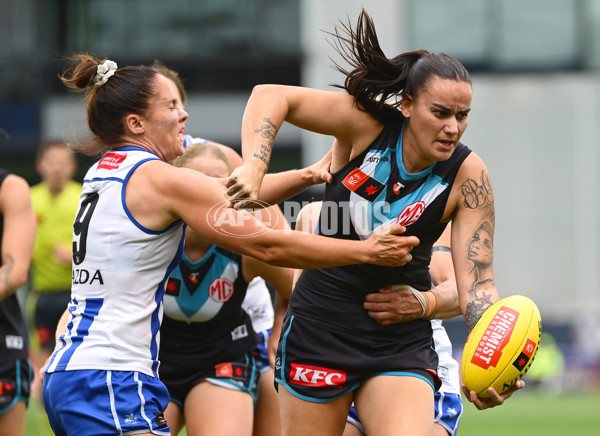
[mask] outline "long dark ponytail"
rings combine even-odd
[[[405,52],[391,59],[387,58],[380,46],[373,21],[364,9],[360,13],[355,30],[349,23],[340,22],[341,26],[335,28],[331,35],[335,37],[334,47],[351,68],[347,70],[334,62],[335,68],[346,76],[344,85],[333,85],[345,90],[354,97],[359,108],[368,112],[382,122],[400,115],[399,106],[402,98],[411,98],[417,94],[433,75],[446,79],[471,82],[470,75],[459,61],[445,54],[435,54],[425,50],[417,50]]]

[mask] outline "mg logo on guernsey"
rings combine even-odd
[[[341,388],[346,380],[346,372],[338,370],[296,363],[291,363],[290,382],[296,384],[307,386],[318,387]]]
[[[425,209],[425,202],[421,201],[418,201],[405,207],[399,215],[396,222],[404,226],[407,226],[417,221],[423,213]]]
[[[229,300],[233,294],[233,284],[230,280],[221,277],[214,280],[209,286],[209,294],[211,299],[219,303],[223,303]]]

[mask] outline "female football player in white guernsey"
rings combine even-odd
[[[227,184],[231,201],[242,199],[234,207],[242,207],[263,196],[261,185],[279,129],[285,121],[300,128],[335,137],[331,168],[334,181],[326,186],[318,234],[361,241],[382,226],[396,221],[405,225],[409,234],[419,239],[411,261],[398,268],[359,265],[304,270],[295,285],[284,322],[276,360],[275,375],[279,390],[283,435],[340,435],[345,425],[348,409],[353,400],[360,411],[362,421],[370,435],[391,434],[429,435],[433,432],[434,392],[440,387],[431,323],[424,319],[380,326],[363,310],[364,295],[398,282],[413,287],[424,300],[431,284],[428,268],[433,244],[452,220],[452,253],[461,312],[470,330],[486,309],[499,300],[490,262],[485,283],[478,284],[472,261],[468,257],[468,244],[483,222],[493,235],[495,220],[493,190],[485,163],[460,140],[468,125],[472,99],[471,75],[456,58],[419,49],[387,59],[380,46],[373,22],[363,9],[355,26],[343,24],[331,33],[349,70],[337,67],[344,75],[343,93],[283,85],[256,85],[247,103],[242,123],[242,152],[245,164],[233,172]]]
[[[404,228],[399,225],[390,226],[366,241],[345,241],[268,229],[247,214],[230,208],[222,184],[196,171],[175,167],[168,162],[183,154],[183,133],[188,114],[178,105],[177,90],[170,80],[151,67],[133,66],[118,69],[115,62],[99,60],[87,54],[78,54],[71,57],[72,65],[60,78],[68,88],[87,93],[87,121],[94,138],[78,147],[80,151],[100,158],[87,172],[74,225],[72,300],[59,325],[63,327],[56,349],[46,365],[43,392],[44,403],[52,428],[57,435],[78,434],[95,435],[118,434],[169,434],[169,428],[163,415],[168,403],[168,391],[158,379],[159,330],[163,311],[162,303],[167,278],[181,258],[185,225],[189,226],[212,242],[227,249],[276,265],[309,268],[366,262],[388,265],[402,265],[411,259],[410,253],[418,238],[397,236]],[[310,170],[299,170],[296,178],[284,177],[288,182],[275,180],[275,184],[295,185],[299,191],[318,181]],[[222,213],[233,219],[222,220]]]

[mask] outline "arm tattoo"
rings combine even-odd
[[[479,182],[469,178],[460,186],[460,190],[464,197],[464,205],[470,209],[474,209],[481,207],[491,206],[493,203],[493,195],[488,174],[484,171],[482,171],[481,178]]]
[[[14,268],[14,259],[11,254],[7,254],[4,259],[4,263],[0,269],[0,289],[4,288],[4,292],[0,296],[0,300],[2,300],[10,295],[10,294],[14,289],[14,285],[10,277],[11,272]]]
[[[252,157],[253,157],[262,161],[264,164],[268,166],[269,162],[266,157],[264,157],[261,153],[261,155],[254,153],[253,152]]]
[[[469,330],[472,330],[477,322],[481,317],[487,308],[493,304],[491,301],[491,294],[486,294],[484,290],[479,297],[477,293],[478,292],[474,292],[474,298],[471,302],[467,304],[465,315],[465,319]],[[477,283],[473,286],[477,287]]]
[[[256,133],[260,134],[260,137],[266,139],[266,144],[261,144],[259,153],[253,153],[252,157],[259,159],[268,166],[269,161],[277,129],[276,125],[272,122],[270,118],[263,118],[264,125],[263,123],[260,128],[255,130],[255,134]]]

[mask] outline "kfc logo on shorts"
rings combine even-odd
[[[221,277],[214,280],[209,286],[209,294],[211,299],[219,303],[223,303],[229,300],[233,294],[233,284],[230,280]]]
[[[126,154],[111,153],[107,153],[100,161],[98,165],[98,169],[106,169],[108,170],[117,169],[120,165],[126,158]]]
[[[396,222],[404,226],[407,226],[414,223],[420,218],[423,213],[425,209],[425,203],[422,201],[418,201],[405,207],[399,215]]]
[[[308,365],[293,363],[291,363],[290,382],[296,384],[307,386],[318,387],[341,388],[346,380],[346,372],[332,369]]]

